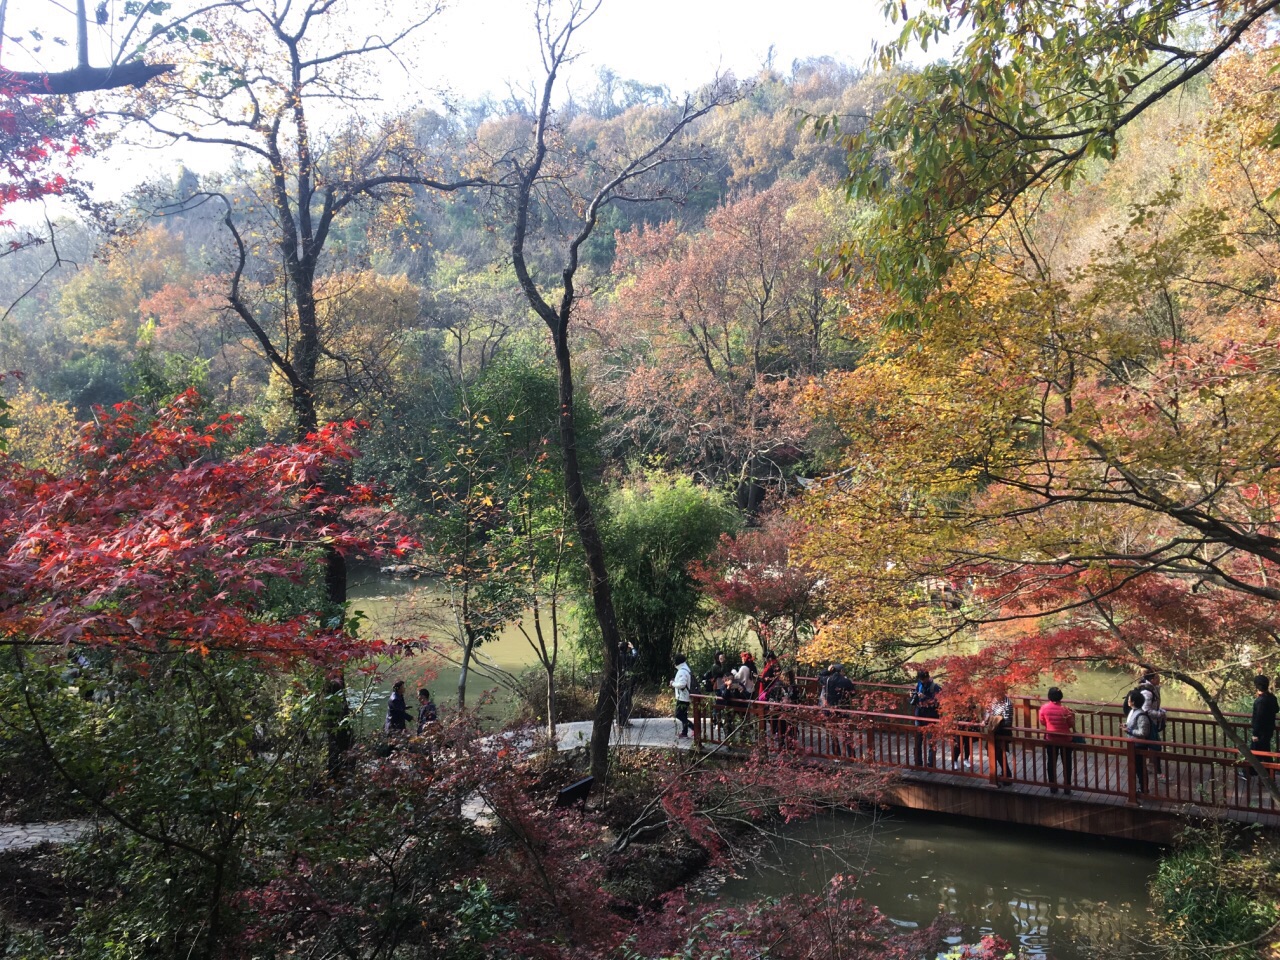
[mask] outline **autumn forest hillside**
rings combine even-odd
[[[533,2],[543,83],[480,102],[382,104],[379,86],[439,7],[376,2],[387,35],[363,36],[337,2],[107,3],[66,7],[79,65],[57,73],[0,73],[0,311],[0,747],[0,803],[8,816],[93,817],[92,841],[29,861],[0,859],[7,889],[59,890],[46,917],[0,900],[0,947],[10,956],[145,957],[827,957],[934,957],[955,926],[897,931],[842,878],[804,903],[723,906],[691,899],[681,884],[795,818],[880,798],[886,772],[853,763],[822,767],[783,749],[735,767],[610,750],[628,710],[666,714],[677,660],[701,676],[725,643],[805,672],[838,660],[854,679],[901,682],[922,668],[944,681],[943,731],[1012,691],[1155,673],[1212,716],[1241,759],[1228,773],[1280,796],[1265,768],[1272,736],[1246,743],[1230,719],[1278,669],[1280,580],[1280,190],[1279,3],[1017,4],[936,0],[883,6],[896,35],[861,66],[813,58],[679,92],[603,71],[575,87],[564,76],[589,37],[596,5],[578,0]],[[1223,867],[1273,857],[1215,836],[1161,902],[1192,912],[1188,891],[1220,887],[1242,913],[1210,910],[1153,928],[1168,956],[1241,956],[1280,921],[1280,897]],[[558,721],[591,721],[582,753],[532,758],[484,735],[475,666],[506,632],[527,641],[530,671],[498,677],[526,732],[554,737]],[[229,157],[104,199],[83,179],[82,155],[141,156],[202,148]],[[436,619],[378,633],[348,591],[356,573],[405,577],[433,597]],[[559,785],[590,774],[606,793],[573,817],[552,810]],[[405,701],[447,661],[459,680],[413,709]],[[116,49],[109,69],[89,55],[95,27]],[[56,218],[14,213],[57,195]],[[1003,956],[990,940],[953,956]],[[481,798],[496,822],[464,815]]]

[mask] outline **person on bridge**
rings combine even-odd
[[[687,663],[687,658],[681,653],[675,657],[676,673],[670,684],[674,688],[675,700],[675,717],[682,727],[676,737],[681,738],[687,738],[692,725],[688,718],[688,713],[691,700],[692,673]]]
[[[1158,745],[1163,736],[1166,720],[1166,712],[1161,706],[1161,677],[1150,665],[1143,664],[1144,673],[1137,689],[1143,697],[1143,709],[1151,719],[1153,731],[1151,737],[1152,745],[1149,749],[1154,751],[1154,768],[1156,776],[1163,779],[1162,761],[1159,752],[1162,748]]]
[[[1047,694],[1048,700],[1040,707],[1039,714],[1040,727],[1045,730],[1045,766],[1051,794],[1057,794],[1057,763],[1061,758],[1063,775],[1064,793],[1069,796],[1072,791],[1073,753],[1072,746],[1075,724],[1074,712],[1062,705],[1063,693],[1059,687],[1051,687]]]
[[[1136,741],[1134,775],[1137,793],[1146,793],[1146,773],[1147,755],[1155,749],[1153,742],[1156,738],[1155,722],[1146,708],[1147,702],[1142,690],[1138,688],[1130,692],[1126,701],[1130,709],[1125,721],[1125,729],[1129,738]]]
[[[916,684],[909,698],[909,705],[913,707],[914,714],[917,718],[916,725],[919,731],[915,734],[913,762],[915,766],[923,766],[924,745],[926,738],[923,728],[931,725],[939,716],[939,698],[942,692],[941,686],[932,680],[928,671],[921,669],[916,673]],[[931,732],[928,736],[928,767],[937,767],[937,748]]]
[[[828,706],[835,708],[847,709],[851,703],[855,689],[854,685],[844,673],[844,667],[842,663],[833,663],[829,669],[829,674],[826,681],[826,697],[825,701]]]
[[[843,710],[850,708],[855,690],[855,686],[844,673],[843,663],[834,663],[830,665],[825,687],[826,703],[828,707]],[[832,750],[837,756],[856,757],[856,749],[850,735],[852,718],[847,716],[840,718],[832,715],[835,721],[830,732]]]
[[[728,662],[724,651],[717,651],[713,665],[701,676],[705,692],[714,694],[718,686],[717,681],[731,673],[733,668]]]
[[[741,664],[734,672],[734,676],[737,681],[748,694],[750,699],[755,699],[758,691],[757,683],[758,671],[753,654],[747,651],[740,653]]]
[[[1011,740],[1013,733],[1013,705],[1006,690],[1002,690],[988,707],[985,718],[990,732],[994,738],[995,754],[999,776],[998,785],[1003,786],[1011,782],[1013,775],[1009,753]]]
[[[1277,718],[1280,708],[1276,697],[1269,689],[1270,683],[1269,678],[1263,675],[1257,675],[1254,680],[1255,692],[1251,720],[1251,751],[1259,762],[1273,759],[1268,757],[1257,757],[1257,753],[1269,753],[1272,749],[1272,742],[1275,734]],[[1252,766],[1246,768],[1245,778],[1250,779],[1253,774]]]
[[[768,691],[768,697],[771,702],[789,705],[800,704],[803,700],[803,691],[798,683],[795,670],[789,667],[777,681],[772,684]],[[790,724],[786,716],[778,716],[773,723],[773,731],[780,747],[792,745],[794,738]]]
[[[764,653],[764,660],[760,675],[760,688],[759,699],[764,700],[771,699],[770,690],[780,681],[782,674],[782,666],[776,653],[766,649]]]

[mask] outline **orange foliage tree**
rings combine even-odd
[[[849,324],[868,344],[864,364],[812,393],[813,404],[850,439],[844,471],[804,505],[811,529],[806,558],[830,580],[840,628],[826,635],[860,653],[898,643],[928,647],[978,627],[979,651],[940,658],[954,681],[981,687],[1030,681],[1049,668],[1067,672],[1074,663],[1151,664],[1191,686],[1213,712],[1244,687],[1229,682],[1273,663],[1280,648],[1273,624],[1280,559],[1280,470],[1275,423],[1280,422],[1280,317],[1274,300],[1240,277],[1275,277],[1270,258],[1276,236],[1252,230],[1249,210],[1232,217],[1169,188],[1138,205],[1084,266],[1069,270],[1035,255],[1033,227],[1007,232],[1005,254],[980,264],[929,303],[931,323],[903,328],[881,322],[902,307],[889,295],[867,292]],[[943,580],[974,588],[959,610],[929,606],[929,586]]]
[[[673,222],[620,235],[614,271],[620,282],[614,300],[598,319],[606,355],[627,358],[604,366],[621,372],[604,376],[604,394],[620,422],[613,441],[627,449],[660,454],[714,482],[744,486],[757,479],[781,477],[796,462],[809,439],[812,423],[793,404],[798,384],[846,360],[850,349],[837,323],[842,305],[815,265],[816,250],[837,235],[836,215],[811,196],[821,192],[816,180],[785,182],[758,193],[745,195],[711,213],[702,234],[679,233]]]

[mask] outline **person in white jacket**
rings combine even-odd
[[[675,717],[682,725],[677,738],[687,738],[692,725],[688,718],[688,711],[691,700],[692,678],[692,673],[687,663],[687,658],[683,655],[677,655],[675,659],[676,669],[675,677],[669,684],[674,688],[675,696]]]

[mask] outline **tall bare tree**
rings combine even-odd
[[[114,112],[163,142],[184,142],[229,149],[256,168],[258,195],[220,196],[234,251],[226,300],[287,386],[296,436],[304,437],[318,427],[318,370],[326,354],[342,367],[319,310],[317,285],[331,262],[330,242],[342,218],[364,203],[380,210],[409,201],[414,187],[454,192],[483,182],[480,178],[449,178],[421,145],[410,114],[379,115],[374,111],[385,69],[394,68],[399,49],[438,14],[443,4],[354,3],[347,0],[229,0],[203,8],[185,22],[183,30],[155,43],[174,54],[176,67]],[[328,600],[336,608],[346,601],[346,564],[340,553],[330,552],[326,572]],[[340,124],[338,132],[324,136],[317,131]],[[366,23],[370,33],[353,32]]]
[[[679,186],[657,174],[673,165],[692,170],[703,156],[687,137],[700,117],[741,96],[735,82],[719,79],[700,94],[673,106],[666,125],[656,134],[641,132],[585,157],[566,146],[553,103],[562,69],[573,60],[573,40],[599,9],[602,1],[570,0],[562,5],[552,0],[539,0],[535,13],[546,77],[532,107],[526,147],[507,156],[515,192],[510,254],[521,287],[531,307],[550,332],[559,385],[559,436],[563,451],[564,486],[578,532],[603,649],[603,669],[591,737],[591,773],[602,780],[608,772],[608,748],[616,704],[619,636],[602,540],[581,467],[575,413],[571,322],[579,296],[580,255],[598,226],[601,211],[611,203],[678,199]]]

